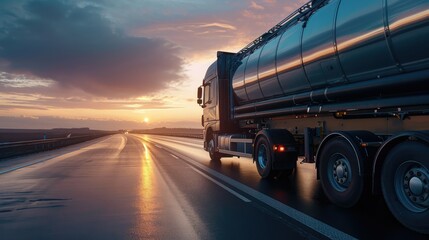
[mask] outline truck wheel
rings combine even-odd
[[[273,153],[272,152],[270,145],[268,141],[265,137],[260,137],[257,142],[256,146],[255,157],[256,162],[257,170],[259,174],[262,178],[270,178],[274,177],[275,174],[276,176],[276,172],[272,170]]]
[[[429,147],[423,143],[417,142],[404,142],[393,148],[389,153],[386,158],[382,168],[381,179],[382,192],[388,207],[397,220],[407,227],[420,233],[429,234]]]
[[[363,193],[364,185],[364,181],[363,177],[359,175],[359,170],[358,159],[352,146],[344,138],[339,137],[329,140],[321,151],[320,162],[320,174],[321,184],[325,194],[330,201],[339,206],[348,208],[354,206],[360,199]]]
[[[211,136],[208,143],[208,149],[209,155],[212,161],[220,161],[221,158],[220,153],[216,152],[215,149],[215,143],[213,137]]]

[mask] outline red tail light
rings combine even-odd
[[[287,148],[285,146],[281,145],[273,145],[273,151],[278,152],[283,152],[287,151]]]

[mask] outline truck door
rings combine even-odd
[[[207,129],[207,125],[215,125],[219,121],[217,111],[217,85],[215,79],[217,78],[214,78],[206,83],[203,87],[204,87],[203,96],[203,103],[204,111],[203,109],[204,120],[204,124]],[[213,130],[217,130],[215,126]]]

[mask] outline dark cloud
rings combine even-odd
[[[1,71],[29,74],[41,78],[52,79],[64,88],[77,88],[94,95],[112,98],[125,98],[149,94],[167,87],[170,83],[183,81],[182,68],[184,61],[179,55],[181,51],[173,44],[161,39],[153,39],[145,37],[136,37],[128,36],[103,14],[102,10],[94,5],[78,6],[73,2],[53,1],[31,1],[23,5],[20,12],[20,17],[9,18],[1,23],[2,32],[0,36],[0,60],[8,64],[2,66]]]

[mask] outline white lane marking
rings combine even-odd
[[[196,172],[203,176],[217,185],[221,187],[238,198],[247,203],[251,202],[252,201],[240,194],[228,187],[216,180],[202,172],[195,168],[189,165],[191,169],[192,169]]]
[[[346,233],[310,216],[278,201],[245,185],[222,174],[193,160],[193,159],[185,155],[178,153],[176,150],[168,149],[176,152],[175,153],[183,160],[203,170],[212,176],[222,181],[227,183],[232,186],[275,209],[280,212],[321,234],[331,239],[356,239],[356,238]]]
[[[228,187],[216,180],[202,172],[188,164],[188,166],[195,171],[209,180],[221,187],[235,196],[245,202],[250,202],[252,201],[245,197]],[[175,155],[170,153],[170,155],[176,159],[181,159]]]
[[[155,144],[154,145],[158,148],[163,149],[163,147],[159,145]]]

